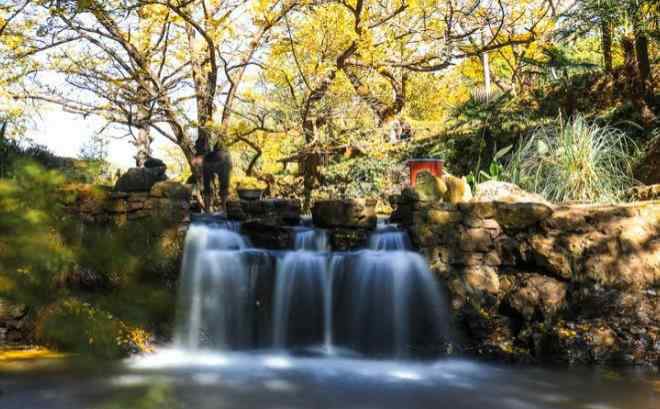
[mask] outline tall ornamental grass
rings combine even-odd
[[[623,192],[635,184],[632,168],[635,158],[639,153],[637,145],[620,130],[607,126],[602,126],[588,121],[579,115],[568,121],[559,120],[559,125],[540,128],[515,151],[507,170],[513,182],[530,191],[537,192],[553,202],[579,201],[596,202],[616,202],[622,198]]]

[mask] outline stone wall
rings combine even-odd
[[[72,186],[65,204],[70,213],[88,223],[112,223],[120,225],[128,221],[156,217],[163,217],[171,220],[184,222],[189,220],[191,192],[189,187],[170,181],[163,181],[155,184],[149,192],[112,192],[97,186],[90,185]]]
[[[27,319],[27,308],[23,306],[11,304],[0,299],[0,345],[6,344],[19,343],[23,342],[29,332],[29,328],[30,324]]]
[[[404,197],[399,204],[398,218],[409,230],[414,243],[427,257],[434,273],[446,280],[457,327],[463,332],[466,341],[461,345],[467,353],[516,361],[547,361],[578,363],[614,363],[660,365],[660,201],[617,206],[551,206],[539,203],[469,202],[457,206],[425,203]]]

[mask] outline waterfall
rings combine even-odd
[[[255,252],[248,249],[248,242],[237,233],[237,228],[229,224],[216,223],[202,224],[196,222],[191,225],[186,237],[183,261],[177,324],[175,336],[175,344],[182,348],[193,350],[204,349],[240,349],[250,344],[252,337],[252,322],[254,318],[252,306],[255,284],[255,278],[260,272],[258,268],[263,258],[269,256],[264,252]]]
[[[380,229],[372,234],[369,241],[369,249],[376,250],[411,250],[412,246],[407,232],[391,227]]]
[[[287,252],[278,263],[274,301],[273,327],[274,347],[278,349],[283,349],[287,347],[320,344],[322,340],[319,335],[322,334],[325,300],[324,302],[327,270],[327,256],[322,253],[306,251],[297,251],[295,252]]]
[[[399,357],[410,356],[412,344],[420,344],[420,329],[424,332],[423,337],[435,341],[447,336],[442,326],[445,319],[443,312],[444,308],[440,290],[423,257],[417,253],[406,251],[383,251],[365,250],[346,256],[336,275],[342,277],[340,290],[343,295],[337,309],[341,322],[337,342],[341,345],[363,353]]]
[[[327,233],[325,230],[310,228],[303,228],[294,230],[294,250],[321,251],[329,251],[329,238]]]
[[[447,310],[440,290],[423,257],[413,251],[407,233],[393,226],[382,224],[371,236],[367,250],[342,253],[330,251],[330,240],[327,231],[304,226],[293,227],[294,249],[287,251],[270,251],[251,248],[250,243],[240,235],[240,225],[212,219],[194,220],[187,234],[184,253],[175,342],[178,347],[190,350],[246,350],[264,347],[287,351],[320,347],[327,354],[346,349],[363,354],[404,358],[411,356],[416,348],[438,347],[446,337]]]

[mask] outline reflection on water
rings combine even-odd
[[[342,409],[490,408],[495,409],[535,408],[618,409],[656,409],[660,407],[660,375],[639,371],[620,373],[599,369],[547,369],[493,366],[466,360],[446,360],[431,362],[377,361],[337,357],[298,357],[274,354],[223,354],[198,352],[193,354],[175,350],[165,350],[153,355],[134,359],[119,366],[83,369],[67,364],[47,369],[41,366],[34,370],[6,371],[0,368],[0,409],[78,408],[103,409],[185,409],[239,409],[262,408],[283,409],[333,408]]]

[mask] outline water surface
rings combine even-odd
[[[224,354],[200,352],[192,353],[175,350],[165,350],[153,355],[134,359],[114,366],[96,365],[83,367],[62,360],[50,366],[27,364],[20,368],[0,366],[0,409],[118,409],[122,408],[149,409],[191,408],[206,409],[308,409],[315,408],[358,409],[477,408],[482,409],[553,408],[612,409],[660,409],[660,375],[639,370],[623,372],[600,369],[550,369],[498,366],[467,360],[450,359],[429,362],[361,360],[357,358],[279,355],[266,353],[234,353]]]

